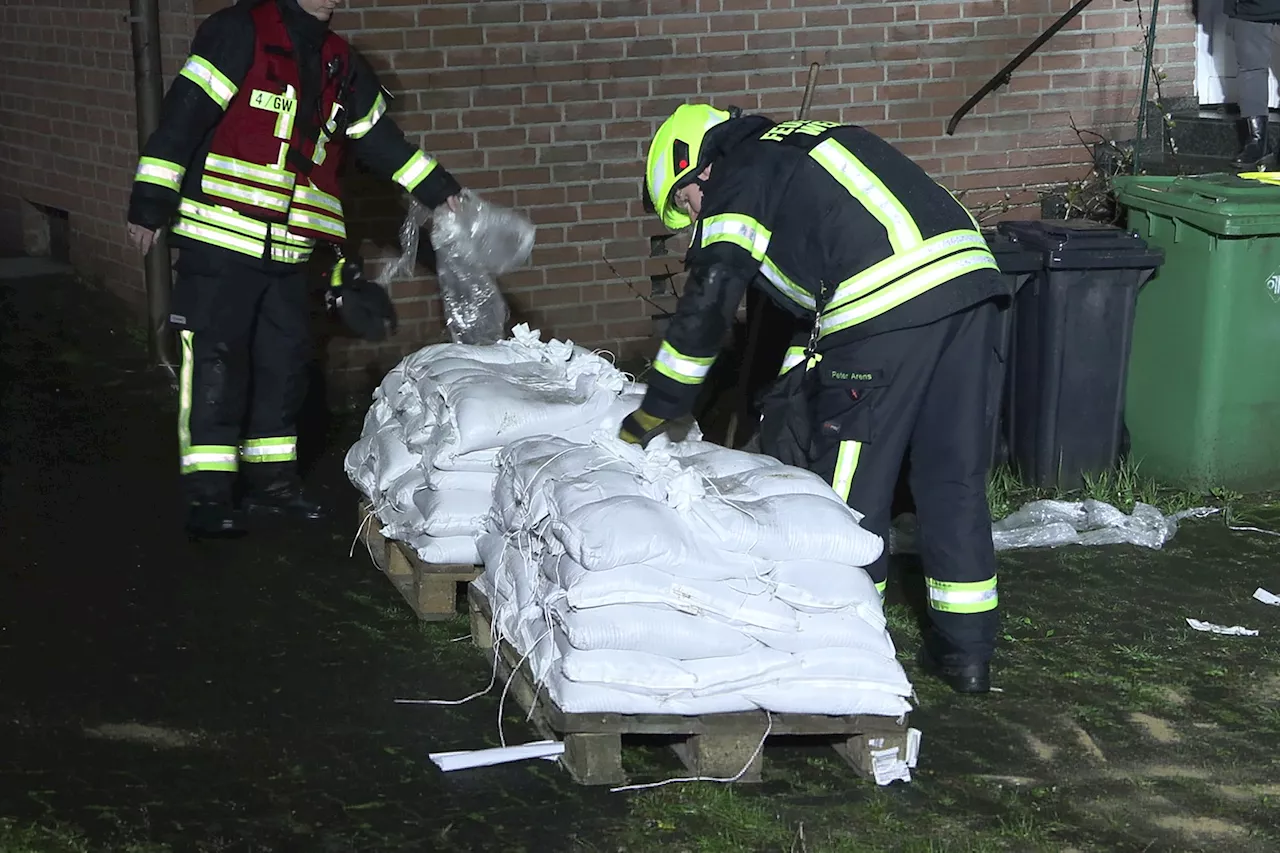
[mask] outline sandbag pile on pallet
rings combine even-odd
[[[541,341],[539,333],[522,324],[514,329],[511,338],[492,345],[441,344],[425,347],[402,360],[381,382],[365,419],[362,434],[346,455],[345,468],[349,478],[370,500],[386,537],[409,543],[425,563],[479,565],[475,538],[483,531],[497,474],[496,461],[499,450],[512,441],[535,435],[555,435],[586,441],[598,430],[616,434],[622,419],[642,401],[644,386],[630,381],[606,359],[566,341]]]
[[[514,442],[499,454],[491,530],[478,540],[485,571],[475,583],[491,602],[494,630],[514,646],[565,712],[704,714],[759,709],[790,713],[900,715],[908,711],[911,688],[886,628],[881,600],[864,567],[877,558],[884,545],[818,476],[762,456],[734,451],[700,441],[656,442],[646,451],[605,436],[587,443],[543,436]]]

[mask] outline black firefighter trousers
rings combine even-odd
[[[935,655],[949,664],[988,662],[992,654],[999,622],[996,566],[986,488],[990,458],[992,376],[1001,356],[996,344],[998,304],[988,301],[928,325],[879,334],[823,352],[808,386],[812,437],[809,449],[810,469],[827,479],[852,508],[865,515],[862,526],[884,538],[884,554],[867,570],[882,592],[887,578],[891,507],[903,460],[910,453],[910,487],[917,508],[919,551],[925,571],[929,610],[934,636],[928,639]]]
[[[184,491],[188,502],[232,504],[238,471],[244,470],[246,487],[254,492],[296,487],[296,419],[305,397],[309,348],[308,280],[302,265],[278,273],[266,270],[252,260],[240,260],[224,250],[182,249],[172,300],[171,322],[178,330],[181,343],[179,438]]]

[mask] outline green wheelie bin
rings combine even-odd
[[[1226,174],[1189,177],[1130,176],[1116,179],[1117,200],[1127,211],[1128,227],[1167,255],[1162,269],[1139,292],[1128,377],[1125,417],[1131,440],[1130,454],[1143,472],[1171,485],[1206,491],[1218,486],[1244,492],[1280,489],[1280,186]]]

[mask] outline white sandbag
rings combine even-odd
[[[429,460],[434,467],[440,470],[449,471],[493,472],[496,464],[498,449],[485,449],[463,454],[454,454],[446,452],[439,453]]]
[[[474,536],[456,536],[436,538],[426,534],[402,537],[415,549],[418,556],[423,562],[433,565],[455,565],[474,566],[480,564]]]
[[[790,631],[771,630],[749,625],[741,626],[742,633],[771,648],[790,653],[798,653],[813,649],[847,649],[852,654],[869,654],[895,659],[896,650],[891,638],[883,628],[883,617],[874,620],[866,617],[873,615],[865,612],[871,608],[858,607],[853,609],[823,613],[797,613],[795,629]]]
[[[870,715],[896,718],[911,711],[911,704],[906,698],[880,689],[878,685],[801,678],[797,677],[778,681],[768,685],[744,688],[738,695],[751,705],[777,713],[836,715]]]
[[[769,585],[763,582],[743,579],[729,582],[678,578],[658,569],[642,565],[633,565],[605,571],[588,571],[570,557],[559,558],[547,557],[543,563],[543,574],[565,593],[568,605],[577,610],[621,604],[641,604],[664,605],[691,615],[713,614],[731,626],[750,625],[781,631],[795,631],[798,624],[797,611],[769,594]]]
[[[552,699],[558,708],[567,713],[668,714],[689,716],[754,710],[758,707],[741,695],[725,694],[696,698],[681,694],[666,697],[647,695],[615,689],[606,685],[570,681],[555,667],[551,667],[544,683]]]
[[[744,654],[759,647],[761,643],[735,628],[707,616],[694,616],[661,606],[640,604],[624,604],[575,610],[562,600],[549,605],[550,616],[568,644],[579,651],[607,650],[640,651],[676,660],[725,657]]]
[[[497,472],[457,471],[448,471],[432,467],[426,471],[426,486],[433,490],[444,492],[463,491],[480,492],[490,495],[497,480]]]
[[[875,584],[864,569],[829,561],[798,560],[778,563],[770,575],[770,580],[776,584],[775,595],[798,610],[817,613],[856,607],[861,604],[870,605],[867,609],[878,619],[878,627],[883,627],[885,623]]]
[[[725,501],[710,499],[694,503],[690,509],[693,517],[688,524],[698,523],[716,545],[727,550],[773,561],[793,559],[823,560],[851,566],[866,566],[878,559],[884,546],[880,537],[860,527],[848,507],[830,499],[809,494],[774,495],[755,501]]]
[[[384,501],[402,512],[411,512],[418,511],[414,503],[415,495],[426,487],[424,471],[419,467],[413,467],[387,486],[383,496]]]
[[[762,572],[758,562],[745,555],[718,550],[691,530],[686,519],[674,508],[642,496],[621,496],[591,503],[564,517],[552,515],[549,526],[555,537],[578,563],[598,572],[630,565],[661,565],[686,578],[721,579],[755,578]]]
[[[612,650],[594,651],[571,650],[561,659],[560,666],[564,677],[571,681],[602,684],[633,692],[660,695],[683,691],[694,693],[714,692],[722,685],[756,679],[766,680],[779,674],[793,662],[793,655],[762,647],[737,656],[678,661],[649,652]]]
[[[440,537],[475,535],[481,532],[491,503],[490,494],[483,492],[445,492],[422,489],[415,494],[414,503],[423,516],[423,530],[430,535]]]

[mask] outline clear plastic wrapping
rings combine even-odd
[[[497,285],[496,277],[517,268],[528,260],[534,243],[535,227],[528,219],[514,211],[484,201],[472,191],[464,190],[460,195],[457,211],[443,205],[433,213],[416,200],[412,201],[400,232],[402,254],[383,271],[378,280],[384,285],[396,278],[411,275],[418,252],[420,230],[428,219],[432,220],[431,240],[436,252],[437,273],[447,326],[453,343],[474,344],[491,344],[506,338],[507,305]]]

